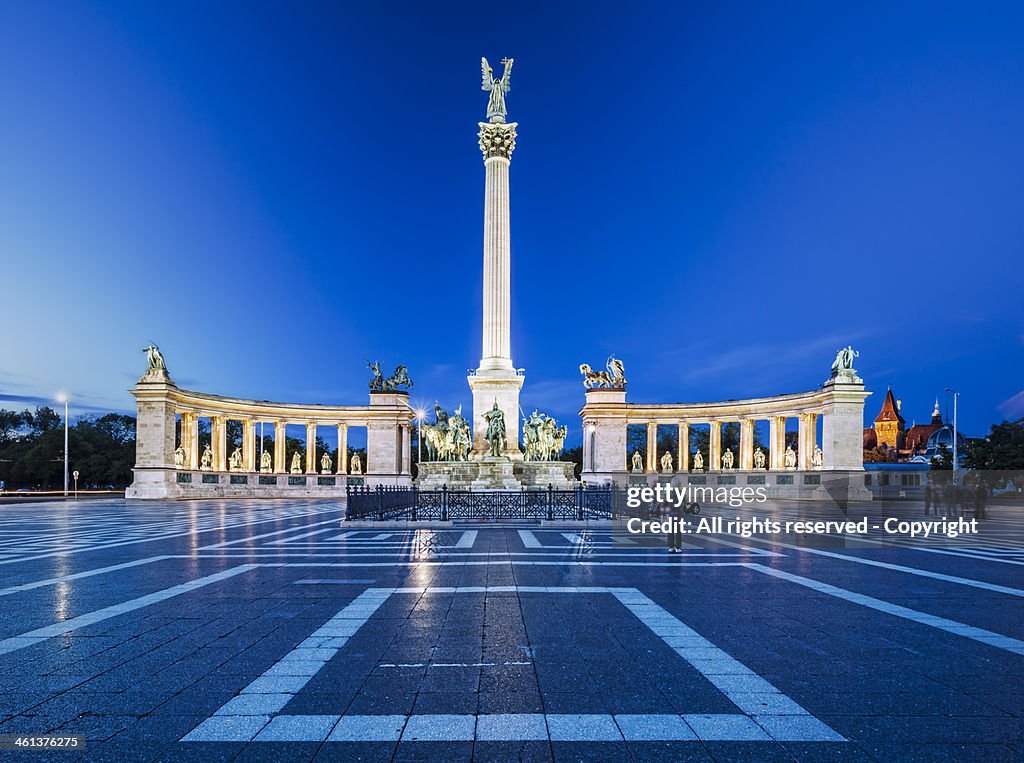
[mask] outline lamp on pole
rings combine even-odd
[[[69,399],[66,393],[60,392],[57,397],[57,402],[64,402],[65,412],[64,419],[65,423],[64,444],[64,453],[63,458],[64,464],[63,487],[63,494],[66,499],[68,495],[69,476],[68,469],[68,452],[69,432],[68,411]]]
[[[417,445],[418,449],[417,460],[417,465],[422,461],[422,428],[423,422],[426,416],[426,410],[419,408],[415,410],[417,425]]]
[[[956,477],[956,473],[959,467],[958,456],[958,447],[957,404],[959,392],[948,387],[944,390],[953,394],[953,404],[954,409],[953,416],[953,435],[952,452],[953,460],[954,480]]]

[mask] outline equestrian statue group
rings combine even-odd
[[[526,461],[554,461],[563,448],[567,433],[567,426],[563,425],[559,427],[555,419],[534,410],[530,417],[523,419],[523,441]]]
[[[421,435],[426,448],[429,461],[466,461],[472,446],[471,430],[469,424],[462,415],[462,409],[460,405],[451,417],[439,404],[434,404],[435,424],[421,424]]]

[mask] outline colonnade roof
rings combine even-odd
[[[863,385],[843,384],[839,385],[827,385],[811,391],[766,397],[712,402],[682,403],[634,403],[607,401],[588,401],[580,412],[581,416],[599,418],[606,416],[625,417],[630,424],[650,423],[671,424],[686,423],[697,424],[715,421],[723,422],[747,419],[764,420],[774,417],[797,417],[803,414],[823,414],[827,407],[842,399],[862,399],[871,393],[864,391]]]
[[[372,404],[341,406],[266,401],[222,396],[182,389],[173,384],[163,383],[140,383],[131,392],[140,400],[162,400],[172,405],[177,413],[193,413],[199,416],[222,416],[229,419],[300,424],[368,426],[374,422],[411,422],[415,415],[407,402],[407,392],[374,393],[370,398],[378,398]]]

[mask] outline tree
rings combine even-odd
[[[985,439],[974,441],[968,449],[963,464],[969,468],[983,470],[1024,470],[1024,417],[1013,422],[1007,421],[992,425],[990,434]]]
[[[951,451],[949,447],[943,443],[940,443],[937,448],[938,452],[930,461],[930,469],[934,471],[952,471],[953,467],[953,460]]]
[[[26,416],[28,425],[32,432],[39,434],[55,429],[61,426],[62,422],[61,416],[51,408],[47,406],[38,406],[34,414],[30,414],[26,411],[24,415]]]
[[[558,458],[558,460],[566,462],[572,462],[576,465],[574,473],[577,478],[582,474],[583,462],[583,445],[572,448],[564,448]]]

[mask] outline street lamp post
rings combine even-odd
[[[948,387],[945,390],[953,394],[953,402],[954,406],[953,419],[953,435],[952,452],[953,460],[954,480],[959,467],[958,456],[958,437],[957,414],[957,405],[959,392]]]
[[[67,499],[69,484],[68,459],[69,426],[68,413],[69,400],[66,393],[60,393],[57,398],[58,402],[63,402],[65,407],[64,457],[63,494]]]

